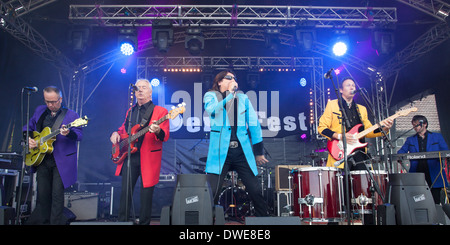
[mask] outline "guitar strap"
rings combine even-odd
[[[61,107],[61,112],[56,119],[55,122],[52,127],[52,132],[57,130],[59,129],[66,114],[68,109],[66,108]]]
[[[140,124],[141,128],[145,127],[148,123],[152,115],[153,111],[155,107],[155,104],[153,103],[151,103],[146,110],[146,111],[141,120]]]

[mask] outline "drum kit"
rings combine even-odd
[[[351,204],[349,208],[345,208],[345,197],[344,180],[345,176],[340,169],[331,167],[306,167],[302,168],[292,169],[291,173],[289,177],[292,184],[289,191],[293,194],[293,208],[291,212],[294,216],[299,216],[302,221],[310,223],[318,223],[341,222],[345,220],[345,214],[346,210],[350,210],[352,219],[360,219],[364,224],[364,214],[374,214],[377,206],[383,204],[383,200],[388,183],[388,179],[386,171],[382,170],[359,171],[350,171],[349,176]],[[374,186],[380,187],[381,193],[376,192]]]

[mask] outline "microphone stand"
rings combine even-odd
[[[23,145],[22,156],[22,167],[20,175],[19,186],[19,190],[17,195],[16,214],[16,225],[19,225],[20,223],[21,200],[22,194],[23,185],[23,181],[25,169],[26,154],[28,154],[29,150],[29,122],[30,112],[29,114],[30,106],[30,99],[31,91],[27,89],[27,101],[26,122],[26,137],[25,141]],[[23,88],[21,94],[22,100],[22,104],[23,102],[23,94],[24,90]],[[22,111],[23,109],[23,104],[22,106]]]
[[[342,96],[339,92],[333,80],[333,77],[330,72],[326,74],[326,78],[329,78],[331,81],[335,90],[336,95],[338,99],[338,102],[341,113],[340,117],[338,116],[339,119],[341,119],[341,127],[343,147],[344,157],[344,161],[345,183],[345,203],[347,214],[346,212],[347,218],[347,224],[350,225],[351,216],[350,215],[350,204],[349,185],[349,181],[348,174],[349,176],[348,160],[347,149],[346,132],[346,128],[348,128],[344,125],[350,126],[350,123],[347,116],[342,103]],[[337,83],[339,83],[338,80]]]
[[[132,197],[132,190],[130,190],[131,186],[131,174],[130,170],[131,160],[131,130],[132,126],[131,124],[132,114],[132,110],[134,99],[135,86],[132,84],[130,86],[131,94],[130,92],[129,103],[128,124],[127,132],[128,136],[127,141],[128,139],[128,145],[127,166],[127,172],[125,177],[126,179],[126,190],[125,211],[125,216],[127,220],[129,219],[130,211],[129,204],[130,206],[129,201]]]

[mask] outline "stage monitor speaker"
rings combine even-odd
[[[387,194],[391,204],[395,205],[396,221],[398,225],[416,225],[437,224],[437,214],[435,204],[430,190],[427,184],[423,173],[408,173],[406,174],[389,174],[389,186]]]
[[[311,165],[277,165],[275,169],[275,190],[278,191],[288,191],[289,189],[289,179],[290,173],[293,169],[305,167],[311,167]]]
[[[97,219],[98,215],[98,207],[99,197],[97,193],[83,192],[65,192],[64,206],[72,212],[76,216],[76,220],[90,220]]]
[[[14,208],[7,206],[0,206],[0,225],[14,225],[15,223],[15,215]]]
[[[377,225],[396,225],[395,214],[395,209],[394,205],[388,204],[384,204],[382,205],[378,205],[377,208]]]
[[[291,216],[287,217],[246,217],[245,220],[245,224],[248,225],[301,225],[300,217],[296,216]]]
[[[214,223],[213,206],[213,199],[210,185],[208,180],[210,175],[200,174],[182,174],[177,176],[177,184],[174,193],[173,201],[171,209],[171,225],[211,225]],[[160,216],[164,219],[168,219],[162,215]]]

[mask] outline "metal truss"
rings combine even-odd
[[[450,29],[449,25],[445,22],[441,22],[431,28],[417,39],[402,50],[400,51],[392,58],[380,67],[378,70],[382,73],[383,79],[388,79],[393,75],[401,71],[402,69],[442,43],[450,38]]]
[[[397,0],[397,1],[417,9],[435,18],[443,21],[447,18],[450,13],[450,4],[440,0]]]
[[[373,28],[380,24],[397,22],[397,10],[393,7],[332,7],[310,6],[265,6],[237,5],[123,5],[70,5],[69,19],[104,26],[151,26],[154,20],[163,19],[172,20],[173,26],[233,27],[265,27],[269,26],[286,27],[293,27],[304,21],[312,22],[314,27],[330,28],[334,27],[357,28]]]
[[[46,5],[56,1],[58,0],[11,0],[9,1],[3,1],[4,3],[5,8],[9,10],[10,13],[14,13],[14,16],[19,17],[37,9],[46,6]]]

